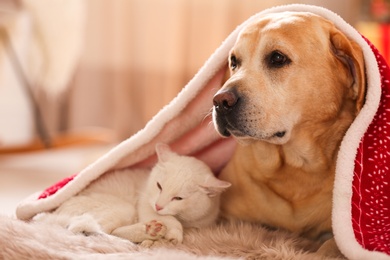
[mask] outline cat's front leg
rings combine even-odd
[[[147,222],[142,222],[131,225],[119,227],[111,232],[112,235],[123,238],[135,243],[141,243],[145,246],[150,246],[153,242],[153,241],[161,239],[166,233],[167,229],[165,225],[161,222],[154,220]]]
[[[166,233],[163,238],[174,244],[182,243],[183,241],[183,229],[182,225],[175,217],[171,216],[165,216],[159,215],[155,217],[155,221],[156,220],[165,224],[166,228]]]
[[[183,230],[175,228],[174,229],[170,229],[165,236],[165,240],[166,239],[172,243],[175,244],[182,243],[183,241]]]
[[[164,239],[169,241],[174,244],[182,243],[183,239],[183,229],[182,225],[174,216],[170,215],[162,215],[156,212],[153,207],[151,207],[149,203],[145,198],[141,196],[139,206],[140,204],[139,211],[139,221],[142,223],[146,223],[155,220],[164,223],[167,229]]]
[[[175,244],[182,243],[183,241],[183,228],[180,222],[175,219],[172,220],[175,220],[171,222],[177,222],[175,223],[166,223],[167,227],[167,232],[165,236],[165,240],[166,239],[172,243]]]

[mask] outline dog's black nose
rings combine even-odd
[[[228,90],[220,92],[219,92],[215,95],[213,99],[213,103],[217,112],[222,113],[227,113],[231,111],[237,103],[239,98],[234,90]]]

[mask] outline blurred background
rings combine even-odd
[[[78,171],[116,143],[127,138],[139,130],[166,104],[172,100],[234,28],[254,14],[272,6],[294,3],[314,4],[325,7],[337,13],[371,40],[389,61],[390,57],[389,0],[326,0],[299,1],[277,0],[271,1],[249,0],[24,0],[0,0],[0,203],[18,199],[63,177]]]

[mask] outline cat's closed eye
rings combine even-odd
[[[162,188],[160,184],[158,183],[160,182],[157,182],[157,186],[160,191],[162,191]]]
[[[181,197],[173,197],[172,200],[183,200],[183,198]]]

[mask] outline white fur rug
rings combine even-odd
[[[6,216],[0,216],[0,259],[153,259],[187,260],[198,259],[297,259],[303,260],[326,259],[337,259],[319,255],[309,249],[315,250],[317,246],[309,241],[281,231],[272,231],[256,225],[245,223],[228,223],[200,230],[191,229],[185,232],[184,244],[178,245],[165,244],[148,249],[135,245],[128,241],[108,235],[94,235],[90,236],[76,235],[60,227],[42,223],[29,223]]]

